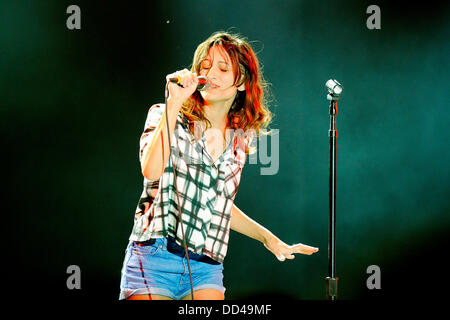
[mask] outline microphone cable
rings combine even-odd
[[[194,300],[194,294],[192,276],[188,251],[187,245],[184,232],[182,216],[182,209],[180,205],[180,197],[176,183],[177,179],[176,175],[175,164],[172,159],[172,166],[174,178],[174,187],[177,194],[178,209],[179,215],[179,224],[181,228],[184,246],[185,254],[187,261],[190,282],[191,292],[191,300]],[[166,81],[165,92],[165,105],[166,125],[168,138],[169,148],[169,161],[170,161],[172,153],[171,141],[170,136],[171,136],[170,132],[168,116],[168,107],[167,103],[168,93],[168,89],[169,81]],[[163,194],[163,179],[161,179],[161,198]],[[175,125],[174,132],[175,132],[177,126],[177,122]],[[164,146],[164,140],[162,145]],[[163,201],[163,199],[160,200]],[[164,156],[164,151],[163,154]]]

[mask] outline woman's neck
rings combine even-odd
[[[212,128],[216,128],[221,130],[225,130],[226,125],[227,121],[227,117],[229,110],[231,107],[231,102],[227,101],[223,101],[225,102],[205,103],[204,108],[205,115],[207,119],[211,122]]]

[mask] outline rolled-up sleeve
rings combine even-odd
[[[155,133],[155,129],[156,129],[162,117],[164,110],[164,105],[159,104],[155,104],[150,107],[146,120],[143,132],[140,139],[140,144],[139,159],[141,163],[144,152],[149,146],[153,138]]]

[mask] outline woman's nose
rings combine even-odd
[[[209,69],[206,74],[207,77],[213,77],[217,76],[217,67],[213,66],[210,68]]]

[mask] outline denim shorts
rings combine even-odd
[[[127,247],[124,261],[121,273],[120,294],[119,299],[126,299],[133,295],[151,294],[167,296],[175,300],[179,300],[187,295],[191,293],[191,289],[187,259],[184,253],[184,248],[175,243],[175,240],[170,236],[167,238],[157,238],[142,242],[130,241]],[[205,255],[197,254],[188,250],[194,292],[201,289],[215,289],[220,291],[224,294],[226,290],[223,285],[223,264],[216,261]]]

